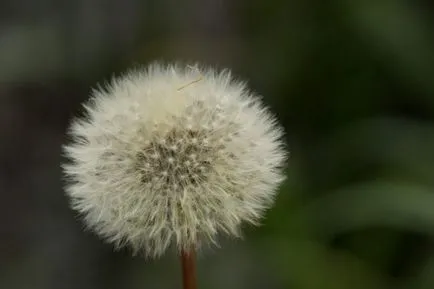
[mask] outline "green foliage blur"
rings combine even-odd
[[[99,1],[71,1],[56,17],[27,21],[0,30],[0,79],[3,86],[27,83],[72,83],[79,89],[67,111],[70,115],[85,96],[81,91],[134,65],[145,64],[155,60],[172,61],[195,61],[214,66],[231,68],[237,77],[248,80],[251,88],[263,96],[286,128],[288,147],[291,153],[287,169],[287,180],[280,190],[275,207],[268,212],[261,228],[245,228],[244,241],[225,240],[220,248],[199,253],[199,288],[381,289],[386,288],[413,289],[434,289],[434,4],[426,0],[411,1],[407,0],[263,1],[259,0],[145,1],[113,1],[110,8],[87,4]],[[54,282],[58,269],[42,269],[44,262],[37,253],[11,262],[8,270],[0,270],[0,288],[180,288],[179,269],[175,254],[151,262],[130,257],[128,252],[112,253],[109,245],[100,250],[101,243],[88,233],[85,241],[76,241],[75,250],[85,252],[79,259],[63,259],[74,265],[63,267],[65,272],[84,266],[86,271],[58,283]],[[64,206],[63,224],[75,238],[81,238],[81,229],[65,201],[56,200],[58,206]],[[30,275],[32,287],[23,281],[11,281],[14,274]],[[62,194],[60,186],[52,190]]]

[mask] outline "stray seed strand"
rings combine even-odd
[[[203,78],[201,75],[199,78],[188,83],[178,88],[177,91],[179,91],[189,86],[202,80]]]

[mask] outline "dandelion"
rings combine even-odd
[[[218,244],[218,234],[240,237],[240,227],[243,222],[258,225],[264,213],[272,204],[278,186],[283,179],[282,167],[286,159],[282,138],[283,132],[276,119],[261,102],[259,97],[248,91],[245,84],[233,79],[229,71],[218,72],[212,69],[202,69],[197,67],[165,66],[154,64],[145,69],[138,69],[112,81],[107,87],[94,91],[90,100],[85,105],[86,117],[74,119],[69,131],[72,141],[63,148],[70,161],[63,166],[68,182],[66,190],[74,209],[82,215],[86,225],[104,239],[118,247],[130,247],[133,253],[139,253],[147,257],[159,257],[172,245],[180,252],[193,252],[205,245]]]

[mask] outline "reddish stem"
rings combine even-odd
[[[182,276],[183,276],[183,289],[197,289],[196,278],[196,273],[195,256],[194,251],[188,251],[190,252],[182,251],[181,252]]]

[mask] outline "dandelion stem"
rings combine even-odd
[[[196,273],[195,254],[193,250],[189,251],[184,251],[184,249],[181,253],[182,274],[183,278],[183,289],[197,289],[196,278]]]

